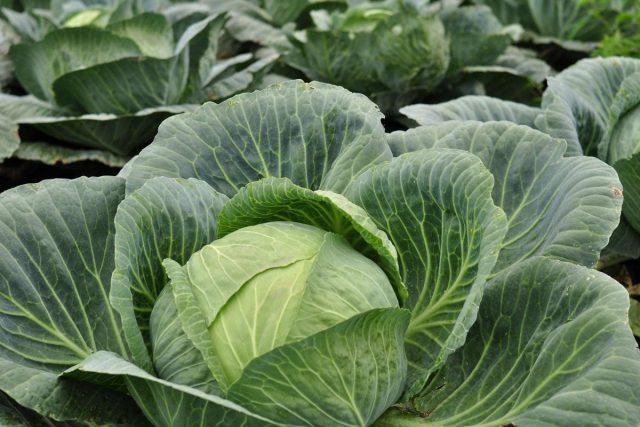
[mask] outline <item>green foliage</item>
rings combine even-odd
[[[476,96],[413,111],[414,117],[431,124],[416,129],[385,134],[377,106],[363,96],[329,84],[292,81],[202,107],[164,122],[157,140],[123,168],[122,176],[49,181],[20,187],[0,194],[0,296],[3,308],[0,314],[0,389],[9,397],[0,404],[1,419],[22,420],[29,409],[55,422],[134,425],[371,425],[557,423],[557,408],[568,410],[566,425],[589,423],[597,412],[599,424],[638,424],[640,360],[628,322],[628,295],[609,277],[590,269],[618,224],[621,210],[620,183],[613,169],[598,159],[580,156],[565,157],[567,142],[528,127],[500,119],[531,122],[544,111]]]
[[[607,425],[640,425],[640,356],[633,334],[638,328],[638,303],[612,278],[592,269],[640,257],[640,59],[616,56],[583,60],[556,74],[544,59],[564,67],[553,54],[587,56],[605,35],[597,53],[614,48],[612,37],[634,37],[636,10],[623,0],[497,1],[226,0],[207,4],[140,0],[91,1],[23,0],[2,10],[0,61],[0,160],[11,157],[51,164],[94,160],[123,168],[117,176],[46,180],[0,193],[0,425],[228,426]],[[418,127],[399,131],[397,111]],[[291,80],[302,75],[320,81]]]
[[[640,58],[640,6],[634,6],[633,1],[628,1],[623,10],[619,11],[613,20],[608,20],[603,23],[606,25],[606,34],[603,39],[600,46],[593,52],[593,56],[624,56]],[[591,0],[594,4],[590,5],[595,14],[601,14],[602,1]]]
[[[8,56],[21,91],[26,91],[27,95],[2,95],[0,110],[8,127],[12,122],[20,125],[21,134],[29,135],[36,131],[60,142],[81,149],[97,149],[121,156],[131,156],[152,139],[160,122],[171,115],[190,110],[192,103],[224,98],[252,86],[277,57],[272,54],[258,55],[243,53],[223,59],[219,47],[227,18],[225,14],[185,11],[175,23],[168,16],[148,10],[153,6],[126,2],[112,4],[78,5],[52,5],[50,13],[44,14],[38,9],[27,8],[23,13],[4,8],[3,14],[19,41],[12,41]],[[41,153],[37,158],[45,162],[52,156],[60,156],[64,151],[49,152],[42,144],[38,151],[31,150],[31,156]],[[3,144],[3,158],[16,151],[16,145]],[[70,153],[66,160],[83,157]]]

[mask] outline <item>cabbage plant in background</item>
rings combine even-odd
[[[608,23],[607,34],[603,39],[597,50],[592,53],[592,56],[624,56],[640,58],[640,4],[636,4],[631,1],[627,8],[616,16],[615,19]]]
[[[599,262],[599,268],[606,268],[617,263],[640,258],[640,223],[637,215],[640,208],[639,171],[640,137],[637,114],[640,96],[640,60],[620,57],[583,60],[548,81],[548,88],[544,94],[541,108],[528,106],[488,97],[464,97],[439,104],[417,104],[402,108],[401,112],[409,118],[434,134],[443,134],[459,126],[461,120],[476,120],[481,121],[504,120],[536,128],[554,137],[563,139],[568,142],[567,156],[596,156],[614,167],[622,183],[624,194],[623,216]],[[632,318],[637,325],[637,302],[632,300]]]
[[[509,46],[520,37],[520,26],[503,26],[487,6],[459,6],[457,2],[440,2],[390,0],[369,2],[278,2],[283,5],[294,3],[298,5],[296,14],[281,22],[266,4],[259,14],[254,10],[243,13],[235,13],[230,20],[230,32],[238,39],[272,47],[283,53],[283,61],[290,67],[303,73],[307,78],[339,85],[368,95],[389,115],[395,115],[398,108],[417,98],[428,96],[447,98],[470,93],[491,93],[529,102],[551,70],[549,66],[524,49],[519,49]],[[296,76],[294,71],[282,68],[277,71],[284,76]],[[495,82],[507,80],[509,88]]]
[[[84,8],[76,12],[64,9],[57,14],[55,8],[49,9],[50,19],[45,26],[35,19],[37,9],[18,13],[5,8],[4,13],[22,41],[12,46],[9,53],[16,79],[28,95],[0,94],[0,112],[5,118],[3,125],[12,137],[4,139],[1,150],[3,159],[15,153],[18,157],[43,160],[62,157],[66,159],[96,157],[115,166],[150,142],[160,122],[171,115],[187,111],[204,100],[225,98],[254,84],[261,72],[275,60],[276,54],[266,54],[259,58],[257,54],[243,53],[220,60],[220,40],[227,17],[223,14],[209,15],[189,14],[170,18],[155,12],[135,13],[128,2],[120,2],[111,7]],[[13,123],[19,125],[22,139],[33,142],[20,148]],[[65,144],[67,149],[62,151],[51,145],[51,141]]]
[[[640,97],[640,60],[622,57],[585,59],[548,80],[548,89],[544,92],[541,107],[535,107],[484,96],[469,96],[438,104],[417,104],[404,107],[399,111],[417,124],[429,128],[431,132],[446,132],[466,120],[474,120],[483,122],[499,120],[508,121],[535,128],[556,138],[564,139],[568,145],[566,155],[571,156],[587,155],[597,157],[614,167],[623,185],[625,200],[621,224],[612,238],[607,257],[602,264],[609,264],[621,259],[634,259],[640,257],[640,189],[638,185],[640,181],[640,131],[638,127],[638,108]]]
[[[615,20],[617,15],[632,8],[635,0],[517,0],[513,1],[493,0],[473,0],[474,3],[490,6],[495,14],[503,24],[507,25],[516,23],[522,25],[527,31],[527,38],[535,43],[546,44],[552,43],[571,51],[590,51],[596,48],[605,35],[611,23]]]
[[[528,127],[502,121],[452,122],[385,135],[378,107],[366,98],[330,84],[288,81],[164,120],[153,143],[127,164],[120,176],[47,181],[18,187],[0,195],[0,343],[0,389],[8,396],[1,413],[15,416],[16,404],[58,421],[136,425],[386,425],[566,424],[634,425],[640,423],[640,358],[628,324],[626,291],[612,279],[592,269],[619,220],[623,196],[615,171],[601,160],[584,156],[564,157],[568,143]]]

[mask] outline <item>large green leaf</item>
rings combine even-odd
[[[369,425],[397,400],[403,389],[407,366],[404,352],[403,337],[409,321],[409,313],[405,310],[390,308],[368,311],[301,341],[279,347],[251,362],[244,371],[243,376],[229,389],[229,398],[254,411],[285,425]]]
[[[188,55],[180,54],[175,57],[167,59],[148,58],[126,58],[77,70],[66,74],[55,80],[53,87],[58,104],[76,111],[83,111],[89,113],[102,113],[123,115],[132,114],[144,109],[181,103],[188,80]]]
[[[58,420],[113,419],[133,410],[124,397],[112,398],[120,403],[109,409],[109,391],[97,388],[56,382],[56,374],[82,360],[96,350],[110,350],[123,354],[127,353],[117,316],[108,303],[109,282],[114,263],[113,247],[114,229],[113,220],[117,206],[124,197],[124,180],[114,177],[53,180],[21,186],[3,193],[0,197],[0,355],[4,365],[0,370],[0,388],[21,404]]]
[[[4,89],[8,85],[14,80],[14,68],[8,54],[11,45],[17,42],[18,37],[6,21],[0,21],[0,88]]]
[[[147,350],[149,343],[149,318],[152,309],[167,280],[161,262],[168,257],[182,264],[195,252],[216,238],[217,217],[227,199],[201,180],[179,180],[161,177],[149,181],[142,187],[128,196],[118,207],[115,219],[115,268],[111,281],[111,302],[122,318],[123,331],[131,349],[133,360],[141,367],[150,368]]]
[[[59,373],[20,364],[0,357],[0,389],[21,405],[31,409],[44,416],[59,421],[76,421],[83,424],[105,425],[114,424],[119,425],[146,426],[147,422],[133,399],[123,393],[111,390],[101,386],[71,379],[60,380]],[[43,419],[28,426],[39,425],[49,425]],[[2,424],[0,416],[0,425],[14,426],[14,424]]]
[[[399,273],[396,250],[384,232],[378,228],[364,210],[340,195],[322,190],[314,191],[297,186],[285,178],[269,178],[249,184],[238,192],[222,210],[219,220],[218,235],[220,237],[247,226],[273,221],[292,221],[316,226],[343,236],[351,246],[376,262],[385,272],[394,286],[400,302],[406,298],[406,289],[402,283]]]
[[[542,111],[538,108],[486,96],[466,96],[438,104],[417,104],[404,107],[399,112],[421,125],[431,125],[454,120],[474,120],[483,122],[492,121],[509,121],[519,124],[534,127],[535,119]]]
[[[133,57],[141,55],[141,51],[133,41],[113,34],[107,31],[90,27],[81,27],[56,30],[48,34],[40,41],[29,44],[18,44],[11,48],[10,55],[15,67],[16,76],[24,88],[32,94],[44,100],[53,101],[54,97],[52,86],[55,79],[68,72],[97,64],[116,60],[127,57]]]
[[[621,186],[614,170],[603,162],[591,157],[563,157],[567,143],[527,127],[505,122],[463,122],[457,129],[444,135],[433,131],[434,126],[389,134],[389,142],[395,155],[431,147],[453,148],[466,150],[478,156],[494,176],[496,184],[493,189],[493,200],[507,215],[509,228],[496,267],[496,272],[518,261],[536,255],[544,255],[589,266],[595,266],[600,252],[607,244],[612,232],[618,224],[622,200]]]
[[[129,362],[110,352],[100,351],[90,356],[80,364],[67,371],[66,376],[83,380],[101,382],[117,380],[125,382],[131,394],[150,421],[156,426],[176,427],[241,425],[246,426],[261,426],[275,424],[266,418],[254,414],[232,402],[219,397],[204,393],[193,388],[169,382],[155,377]]]
[[[124,156],[132,154],[149,143],[157,131],[160,124],[167,118],[175,114],[191,110],[191,106],[172,106],[153,108],[142,110],[134,114],[118,116],[110,114],[90,114],[73,117],[37,117],[20,119],[19,124],[35,128],[59,140],[83,147],[102,149]]]
[[[224,16],[218,15],[201,20],[189,26],[173,48],[173,36],[169,34],[171,44],[169,53],[163,56],[139,57],[128,57],[102,63],[90,64],[91,66],[66,73],[54,81],[53,86],[58,104],[79,111],[91,113],[131,114],[144,109],[178,104],[184,101],[190,74],[198,75],[197,64],[208,48],[200,46],[203,38],[210,42],[215,59],[220,28],[224,22]],[[143,17],[152,18],[160,15],[146,14],[121,23],[129,31],[124,33],[131,36],[130,32],[139,27],[146,29],[152,22],[148,23]],[[153,32],[142,36],[153,37]],[[149,43],[148,39],[138,43]],[[210,29],[212,39],[208,40]],[[156,42],[161,45],[162,39]]]
[[[395,426],[424,424],[449,425],[592,425],[627,426],[640,424],[640,356],[628,325],[628,297],[623,287],[603,274],[572,264],[540,257],[517,264],[501,274],[487,286],[476,322],[470,331],[464,346],[451,356],[442,370],[430,381],[429,385],[415,401],[417,410],[429,415],[425,418],[389,412],[381,424]]]
[[[528,78],[532,82],[536,83],[540,89],[548,77],[552,76],[554,72],[550,65],[543,60],[538,58],[538,53],[534,50],[510,46],[505,51],[505,52],[496,59],[495,65],[501,67],[513,70],[515,74]],[[535,104],[539,104],[538,99]]]
[[[157,130],[160,123],[169,116],[191,110],[194,106],[186,105],[179,105],[145,109],[132,114],[119,116],[112,114],[90,114],[73,116],[67,111],[59,109],[48,103],[29,96],[0,95],[0,113],[12,119],[22,127],[32,127],[61,141],[74,145],[105,150],[123,156],[131,154],[151,141]]]
[[[435,149],[410,153],[395,159],[391,163],[368,170],[352,184],[347,193],[348,198],[364,208],[378,226],[387,232],[398,252],[401,274],[409,292],[407,305],[413,312],[406,339],[410,371],[409,375],[410,393],[419,390],[429,374],[439,367],[450,353],[463,344],[467,332],[473,323],[486,279],[493,269],[506,228],[504,213],[494,205],[491,196],[493,178],[476,156],[457,150]]]
[[[290,178],[295,184],[312,189],[319,188],[340,191],[357,175],[372,164],[388,160],[391,154],[384,140],[384,131],[380,122],[382,115],[374,104],[361,95],[353,94],[341,88],[320,83],[303,83],[298,80],[271,86],[261,91],[236,96],[220,104],[207,103],[193,113],[178,116],[165,121],[161,126],[154,142],[124,167],[121,175],[127,178],[127,190],[131,191],[139,187],[149,178],[161,176],[202,179],[220,192],[231,195],[247,183],[269,176]]]
[[[610,127],[616,124],[610,122],[611,107],[617,104],[616,99],[618,92],[626,78],[640,71],[640,60],[631,58],[613,57],[582,60],[549,80],[548,87],[543,96],[542,107],[545,113],[538,119],[538,127],[555,137],[565,139],[571,145],[581,145],[586,155],[595,155],[606,161],[608,155],[609,145],[607,136]]]
[[[19,123],[21,119],[30,117],[47,116],[55,117],[64,115],[65,111],[61,111],[53,105],[45,101],[39,99],[31,95],[19,96],[7,94],[0,94],[0,114],[1,114]]]
[[[638,182],[640,166],[640,128],[637,124],[640,112],[640,59],[611,57],[584,60],[564,71],[551,81],[543,99],[544,115],[539,118],[538,126],[554,136],[581,143],[586,154],[594,155],[614,166],[620,176],[625,192],[624,214],[627,220],[636,231],[640,232],[640,186]]]
[[[114,266],[113,253],[114,223],[115,209],[123,197],[123,180],[115,177],[103,177],[72,180],[53,180],[21,186],[0,195],[0,239],[3,243],[0,258],[0,294],[4,309],[2,313],[2,345],[0,353],[11,360],[22,361],[54,369],[77,363],[93,351],[100,349],[124,352],[125,349],[117,319],[108,302],[110,276]]]

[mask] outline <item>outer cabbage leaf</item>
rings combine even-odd
[[[356,176],[369,166],[389,159],[392,155],[384,140],[384,131],[380,121],[382,116],[377,107],[363,96],[354,94],[335,86],[314,82],[289,81],[271,86],[261,91],[238,95],[220,104],[207,103],[192,113],[173,117],[162,124],[153,143],[127,164],[121,173],[127,180],[127,188],[130,192],[154,176],[163,176],[201,179],[223,194],[231,195],[247,183],[269,176],[290,178],[295,184],[312,189],[326,189],[339,192]]]
[[[40,41],[29,44],[18,44],[11,48],[10,55],[15,67],[16,76],[24,88],[32,94],[44,100],[54,101],[54,94],[52,88],[55,79],[70,71],[77,70],[92,65],[116,60],[127,57],[133,57],[141,55],[141,51],[133,41],[113,34],[107,31],[90,27],[61,29],[48,34]],[[65,51],[65,55],[60,54]]]
[[[503,24],[519,23],[525,27],[530,28],[535,24],[528,7],[528,0],[518,0],[509,2],[497,0],[473,0],[473,3],[486,5],[490,7],[494,13]]]
[[[6,22],[6,26],[2,25],[3,33],[14,33],[17,39],[30,42],[40,40],[52,29],[55,28],[55,24],[45,17],[34,13],[30,13],[30,11],[18,12],[8,7],[2,7],[3,22]]]
[[[494,267],[501,242],[506,230],[504,212],[495,206],[491,197],[493,178],[477,157],[459,150],[434,149],[410,153],[395,159],[391,163],[368,170],[349,187],[347,197],[366,210],[378,227],[386,231],[397,250],[401,274],[409,294],[406,306],[412,310],[406,341],[409,364],[409,396],[421,389],[429,374],[441,366],[449,354],[463,344],[467,332],[474,321],[486,279]]]
[[[625,203],[622,208],[626,218],[635,229],[640,232],[640,128],[638,124],[640,119],[640,70],[625,79],[622,83],[610,111],[610,125],[607,137],[601,149],[607,151],[607,161],[614,166],[619,175],[625,191]]]
[[[637,425],[640,421],[640,392],[637,385],[640,380],[640,356],[628,325],[628,297],[624,288],[604,274],[568,263],[540,257],[517,264],[502,273],[487,286],[476,322],[470,331],[464,346],[451,356],[441,371],[431,379],[429,385],[414,402],[425,418],[404,414],[391,410],[379,424],[398,426],[433,424],[440,425],[597,425],[620,426]]]
[[[48,370],[32,367],[0,357],[0,389],[21,405],[49,418],[59,422],[68,421],[70,425],[79,425],[74,422],[101,425],[113,424],[143,426],[149,425],[133,399],[121,391],[116,391],[100,385],[91,384],[71,379],[60,380],[59,373]],[[36,423],[30,423],[29,426],[38,425],[48,425],[41,419]]]
[[[395,308],[368,311],[300,341],[279,347],[251,362],[245,369],[243,375],[229,390],[229,398],[254,411],[286,425],[370,425],[390,406],[395,403],[402,392],[407,368],[403,339],[410,317],[408,311]]]
[[[76,111],[83,111],[90,114],[107,114],[128,115],[147,108],[177,104],[182,101],[188,78],[188,56],[183,53],[169,59],[145,58],[126,58],[108,63],[95,65],[67,73],[56,80],[53,86],[58,104]]]
[[[592,267],[596,264],[600,251],[606,246],[613,231],[618,224],[622,200],[621,185],[614,170],[603,162],[591,157],[563,157],[567,143],[527,127],[505,122],[461,122],[456,130],[441,135],[433,130],[441,125],[413,129],[405,132],[396,132],[389,135],[389,143],[395,155],[432,147],[456,148],[466,150],[478,156],[494,176],[493,199],[506,213],[509,227],[495,268],[497,272],[520,260],[536,255],[544,255]]]
[[[606,161],[610,149],[609,132],[617,123],[610,121],[611,107],[618,103],[617,98],[627,94],[618,92],[626,78],[640,71],[640,60],[630,58],[613,57],[582,60],[549,80],[548,87],[543,96],[542,107],[545,113],[538,119],[538,127],[555,137],[565,139],[571,145],[582,146],[584,154],[597,156]]]
[[[581,143],[586,155],[595,155],[615,167],[625,190],[625,201],[623,211],[626,219],[636,231],[640,233],[640,189],[638,171],[640,167],[640,129],[637,124],[640,111],[640,59],[611,57],[583,60],[566,70],[550,81],[549,86],[543,97],[543,105],[544,115],[539,118],[538,126],[554,136],[563,138],[572,143]]]
[[[131,363],[110,352],[100,351],[90,356],[81,363],[68,370],[65,374],[66,377],[76,378],[86,382],[117,382],[125,384],[132,395],[149,420],[156,426],[225,426],[229,425],[260,426],[275,424],[263,417],[252,413],[232,402],[183,385],[172,383],[155,377]]]
[[[541,113],[541,109],[526,105],[486,96],[475,96],[469,95],[438,104],[416,104],[401,108],[399,112],[421,125],[432,125],[447,121],[456,120],[460,121],[471,120],[484,122],[491,121],[508,121],[533,127],[536,117]]]
[[[127,354],[117,315],[111,308],[108,300],[109,280],[114,264],[113,256],[114,218],[116,207],[124,196],[124,181],[116,176],[70,180],[52,180],[18,187],[0,194],[0,283],[0,358],[4,367],[0,371],[0,388],[19,403],[57,420],[93,420],[97,422],[117,422],[130,416],[136,418],[136,409],[126,397],[98,387],[57,382],[57,373],[79,362],[94,351],[109,350]]]
[[[154,107],[178,104],[184,101],[190,77],[195,80],[194,85],[200,85],[201,79],[198,61],[207,61],[202,66],[208,70],[208,55],[215,57],[217,50],[217,40],[226,19],[225,15],[216,15],[197,22],[188,27],[177,42],[170,55],[166,57],[127,57],[107,62],[90,64],[91,66],[65,73],[52,83],[58,104],[71,109],[89,113],[132,114],[138,111]],[[204,49],[198,46],[204,36],[212,44]],[[156,16],[144,14],[125,22],[130,22],[146,16]],[[153,22],[141,27],[153,26]],[[144,40],[143,46],[148,44],[149,40]],[[143,34],[148,38],[154,34]],[[162,37],[156,44],[161,45]],[[189,65],[194,59],[196,64]]]
[[[150,365],[147,350],[149,343],[149,317],[152,309],[167,280],[161,263],[166,257],[184,263],[195,252],[216,238],[217,217],[227,199],[204,182],[196,180],[179,180],[161,177],[150,180],[142,187],[125,198],[118,207],[115,219],[115,268],[111,281],[111,303],[121,316],[124,335],[131,349],[133,359],[138,366],[149,369]]]
[[[61,110],[48,103],[29,96],[0,95],[0,112],[15,121],[19,126],[28,128],[32,127],[57,139],[73,145],[104,150],[123,156],[129,155],[148,143],[154,136],[160,123],[169,116],[191,110],[194,106],[186,105],[181,105],[153,108],[142,110],[133,114],[119,116],[112,114],[90,114],[74,116],[69,111]]]

